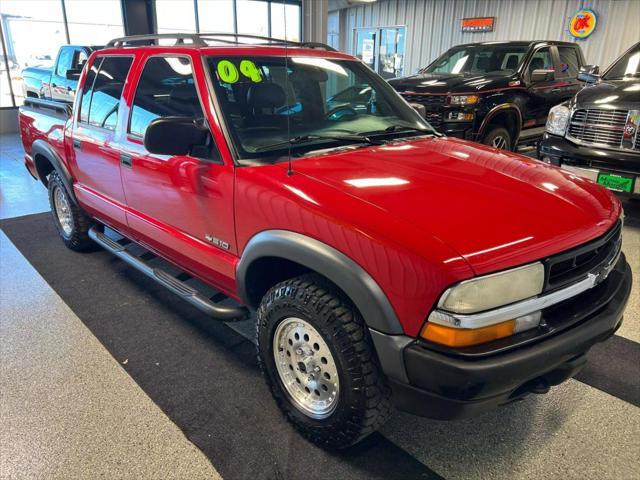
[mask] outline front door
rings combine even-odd
[[[225,165],[220,161],[187,155],[171,156],[148,153],[144,146],[144,134],[151,121],[159,117],[178,116],[201,120],[205,118],[194,79],[191,56],[151,56],[146,59],[130,103],[130,120],[121,144],[121,164],[122,178],[128,206],[127,219],[129,227],[138,237],[139,241],[190,272],[226,291],[233,291],[235,241],[233,205],[233,190],[234,174],[233,165]]]
[[[531,75],[534,70],[550,70],[554,71],[554,75],[557,74],[556,64],[554,58],[552,47],[548,46],[536,50],[528,61],[524,74],[526,80],[528,84],[529,93],[529,97],[526,110],[523,114],[523,120],[525,125],[532,126],[537,126],[544,125],[550,108],[558,103],[558,91],[556,86],[558,82],[555,78],[547,81],[536,82],[532,82]]]

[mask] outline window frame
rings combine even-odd
[[[191,55],[183,53],[151,53],[143,59],[141,64],[138,64],[136,69],[139,73],[136,75],[135,84],[131,86],[131,105],[125,127],[124,134],[127,140],[132,141],[143,141],[145,135],[139,135],[130,131],[131,127],[135,100],[137,91],[149,60],[153,58],[184,58],[188,59],[190,64],[195,87],[198,99],[205,123],[211,134],[213,136],[209,123],[201,94],[198,88],[194,66],[194,61]]]
[[[93,95],[95,83],[98,77],[97,73],[91,88],[91,98],[89,104],[89,112],[86,122],[80,120],[82,108],[76,108],[77,111],[74,118],[74,131],[79,126],[103,132],[108,132],[115,135],[118,131],[119,123],[121,116],[120,114],[122,109],[124,96],[126,89],[126,84],[130,79],[136,59],[134,54],[99,53],[98,53],[91,62],[91,65],[88,60],[84,68],[87,68],[87,72],[85,75],[85,81],[88,74],[88,69],[94,65],[98,59],[103,59],[109,57],[118,57],[131,58],[132,61],[127,74],[119,100],[117,109],[118,119],[114,128],[114,129],[103,127],[89,123],[89,117],[93,100]],[[77,103],[81,106],[84,94],[77,96]],[[98,74],[102,65],[101,61],[98,70]]]

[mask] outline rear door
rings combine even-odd
[[[128,101],[130,108],[129,120],[121,144],[122,164],[121,171],[128,207],[127,218],[130,229],[134,231],[140,241],[192,273],[227,291],[234,291],[235,235],[233,205],[234,166],[217,159],[187,155],[168,156],[149,153],[144,147],[144,135],[152,120],[163,117],[175,116],[195,119],[208,123],[200,97],[208,98],[200,56],[174,55],[151,55],[135,69],[141,72]],[[197,85],[194,66],[200,69],[201,87]]]
[[[117,55],[100,55],[95,58],[87,75],[76,110],[78,110],[73,131],[73,148],[75,155],[77,183],[75,185],[76,193],[82,204],[97,217],[117,228],[126,228],[125,198],[120,175],[120,158],[117,142],[115,138],[117,125],[121,119],[119,115],[122,94],[129,71],[133,61],[133,56]]]

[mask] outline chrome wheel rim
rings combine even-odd
[[[57,187],[54,192],[54,207],[56,216],[59,224],[65,236],[70,236],[73,229],[73,223],[70,206],[67,197],[61,188]]]
[[[493,139],[492,144],[493,148],[501,149],[506,149],[507,147],[507,139],[502,136],[497,136]]]
[[[299,318],[290,317],[285,319],[277,326],[273,340],[273,351],[277,372],[287,394],[294,405],[304,414],[315,419],[327,418],[336,408],[339,396],[339,379],[336,364],[328,346],[316,329],[306,321]]]

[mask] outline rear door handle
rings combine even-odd
[[[121,153],[120,156],[120,161],[123,166],[130,168],[132,168],[132,156],[127,154]]]
[[[81,143],[80,139],[74,138],[73,141],[73,147],[76,148],[81,149]]]

